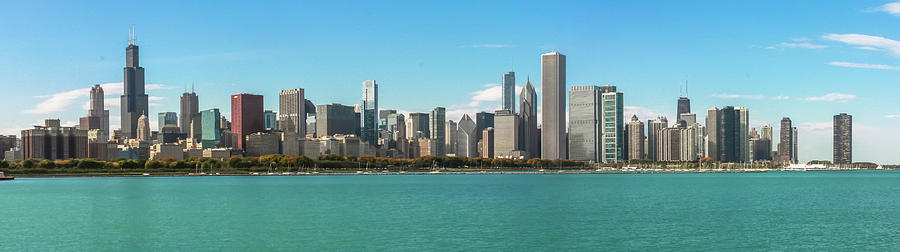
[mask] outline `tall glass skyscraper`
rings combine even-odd
[[[508,110],[515,114],[516,109],[515,88],[515,72],[510,71],[509,73],[503,74],[502,79],[502,95],[501,110]]]
[[[361,131],[361,140],[369,143],[372,145],[377,145],[378,133],[378,87],[375,80],[367,80],[362,83],[362,107],[363,125]]]
[[[601,148],[602,152],[601,161],[605,163],[614,163],[624,159],[624,113],[623,92],[617,92],[615,86],[608,85],[600,87],[602,108],[601,125]]]
[[[202,125],[201,138],[201,143],[203,148],[213,148],[218,146],[221,141],[221,115],[219,109],[213,109],[205,110],[200,112],[201,121]]]

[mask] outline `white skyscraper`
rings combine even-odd
[[[541,55],[542,67],[542,100],[541,104],[542,108],[541,147],[541,158],[550,160],[559,159],[567,159],[567,142],[565,122],[566,118],[565,104],[566,86],[566,56],[556,52],[551,52]]]

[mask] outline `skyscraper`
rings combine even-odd
[[[377,144],[378,134],[378,86],[374,80],[367,80],[362,83],[363,88],[362,91],[362,106],[363,122],[361,140],[370,144],[373,145]]]
[[[197,94],[193,92],[184,92],[180,99],[180,110],[179,127],[182,133],[186,134],[188,138],[200,139],[202,134],[199,110],[199,102]]]
[[[485,111],[476,113],[476,119],[475,117],[476,127],[475,131],[479,132],[477,138],[476,142],[481,141],[483,136],[480,132],[489,127],[494,127],[494,120],[495,116],[494,113],[484,112]]]
[[[528,79],[520,94],[520,113],[522,129],[520,131],[523,151],[527,152],[527,157],[530,158],[540,157],[539,146],[539,141],[540,139],[537,128],[537,103],[535,90],[529,79]]]
[[[146,114],[145,114],[140,117],[139,118],[137,124],[137,134],[136,139],[144,141],[152,141],[149,119]]]
[[[707,122],[708,134],[708,153],[712,160],[729,163],[745,162],[749,161],[749,130],[744,130],[748,128],[749,114],[748,110],[745,108],[726,106],[720,109],[714,107],[708,110]]]
[[[662,116],[658,116],[657,118],[648,121],[647,125],[648,129],[647,134],[647,146],[645,146],[647,153],[647,159],[655,161],[661,161],[660,156],[661,148],[663,148],[661,144],[661,134],[662,130],[668,127],[668,123],[667,118]]]
[[[100,126],[98,129],[102,130],[108,133],[109,131],[109,110],[106,110],[104,106],[104,92],[103,88],[99,85],[95,85],[91,88],[90,95],[90,107],[88,116],[99,117],[100,119]]]
[[[203,148],[212,148],[216,147],[220,144],[221,140],[221,115],[219,109],[215,108],[213,109],[205,110],[200,112],[201,117],[202,129],[201,143]]]
[[[465,113],[460,120],[458,124],[458,143],[457,147],[458,152],[457,156],[470,157],[476,157],[478,152],[477,147],[477,138],[474,134],[481,134],[481,132],[476,132],[476,123]]]
[[[601,92],[601,106],[602,110],[600,124],[601,133],[600,142],[601,152],[600,161],[606,163],[614,163],[624,159],[624,94],[621,92],[617,92],[615,86],[608,85],[599,87]]]
[[[793,163],[799,163],[798,146],[798,128],[793,126],[792,131],[792,157]]]
[[[446,141],[444,150],[446,155],[452,154],[457,155],[458,150],[457,145],[458,147],[458,127],[457,123],[452,120],[447,120],[445,124],[445,141]]]
[[[794,136],[793,138],[792,122],[789,117],[782,117],[780,124],[780,140],[778,146],[778,161],[782,163],[793,163],[793,145]]]
[[[246,136],[255,133],[264,131],[264,124],[263,111],[264,97],[260,95],[250,94],[243,94],[231,95],[231,116],[232,120],[231,127],[232,132],[237,138],[236,148],[246,149]]]
[[[429,121],[428,114],[424,113],[409,113],[409,121],[407,122],[408,126],[406,130],[407,137],[408,139],[419,138],[429,138]]]
[[[168,125],[172,125],[176,127],[177,127],[178,123],[178,119],[177,114],[176,112],[161,112],[159,113],[158,114],[158,126],[157,130],[160,131]]]
[[[306,135],[306,128],[307,124],[306,120],[308,111],[306,109],[305,89],[300,88],[295,89],[281,90],[279,93],[279,115],[278,113],[279,128],[284,131],[292,131],[298,133],[298,135],[302,136]]]
[[[58,119],[45,120],[45,126],[36,126],[32,129],[21,131],[22,141],[22,158],[26,160],[31,159],[41,159],[52,160],[63,159],[88,158],[88,131],[82,130],[72,127],[61,127]]]
[[[601,130],[601,115],[602,117],[601,97],[602,93],[599,87],[592,85],[585,86],[574,86],[570,88],[569,95],[569,148],[569,159],[576,160],[596,162],[601,162]]]
[[[521,118],[517,115],[509,110],[497,110],[495,113],[495,119],[493,149],[494,155],[490,158],[518,158],[522,155],[520,153],[522,149],[521,146],[519,130],[521,129]]]
[[[386,128],[393,136],[395,141],[399,142],[404,139],[406,139],[406,123],[405,116],[402,114],[396,113],[391,114],[387,115],[387,121]]]
[[[335,103],[318,105],[316,111],[316,133],[318,137],[331,136],[338,134],[342,134],[346,135],[351,134],[356,134],[360,129],[358,115],[352,106],[347,106]]]
[[[445,126],[446,116],[446,109],[442,107],[435,107],[431,112],[429,118],[430,120],[429,125],[430,137],[434,143],[436,148],[432,149],[432,155],[441,156],[446,155],[444,150],[446,142],[445,136],[446,132]]]
[[[145,92],[145,79],[144,68],[139,65],[139,48],[135,43],[133,32],[132,32],[126,52],[126,65],[124,69],[124,92],[120,99],[121,106],[121,136],[125,138],[137,138],[137,122],[139,117],[148,113],[148,96]]]
[[[509,110],[514,114],[516,110],[515,99],[515,73],[511,71],[509,73],[503,74],[502,79],[502,96],[501,109],[505,110]]]
[[[841,113],[834,116],[833,121],[833,163],[840,165],[848,165],[852,164],[852,116],[845,113]]]
[[[567,159],[567,150],[565,126],[566,115],[565,106],[566,78],[566,56],[556,52],[551,52],[541,55],[542,67],[542,123],[541,134],[542,138],[541,143],[542,158],[551,160],[556,159]]]
[[[772,127],[768,125],[763,125],[760,129],[760,133],[758,139],[754,142],[753,149],[753,161],[764,160],[772,160]]]
[[[690,100],[688,97],[684,96],[679,98],[677,102],[677,122],[679,122],[683,121],[682,116],[684,114],[689,114],[691,113]]]
[[[263,114],[264,122],[264,126],[265,130],[270,132],[278,129],[278,113],[274,111],[270,110],[264,110]]]
[[[636,115],[633,116],[630,122],[626,124],[626,135],[625,140],[627,148],[626,155],[627,160],[639,160],[644,159],[644,147],[645,140],[644,127],[644,123],[640,121]]]

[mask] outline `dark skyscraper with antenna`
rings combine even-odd
[[[677,105],[677,112],[676,116],[677,120],[678,123],[682,123],[682,115],[691,113],[690,99],[688,98],[687,93],[687,83],[686,83],[684,91],[678,100]]]
[[[139,62],[139,47],[135,44],[134,31],[132,27],[129,41],[129,45],[126,49],[126,65],[124,69],[124,93],[121,97],[121,132],[123,137],[128,138],[137,138],[137,133],[138,119],[143,115],[148,114],[148,96],[145,92],[145,79],[144,68],[140,67]]]

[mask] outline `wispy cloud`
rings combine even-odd
[[[884,50],[896,57],[900,57],[900,41],[890,39],[878,36],[874,36],[861,34],[826,34],[822,37],[827,40],[842,42],[847,44],[871,48]]]
[[[896,66],[893,66],[877,64],[854,63],[852,62],[840,62],[834,61],[836,62],[830,62],[829,65],[842,67],[857,68],[873,69],[888,70],[900,70],[900,67]]]
[[[512,45],[506,44],[474,44],[472,45],[465,46],[461,46],[459,47],[478,48],[503,48],[512,47]]]
[[[784,48],[795,48],[816,49],[822,49],[827,47],[828,46],[809,43],[808,42],[794,43],[782,42],[777,45],[777,47]]]
[[[60,92],[48,95],[37,96],[36,98],[42,99],[42,101],[35,105],[33,108],[24,110],[23,113],[28,114],[48,114],[66,111],[71,105],[79,100],[88,99],[90,92],[90,87]],[[102,87],[106,96],[117,96],[123,94],[123,84],[120,82],[116,83],[109,83],[101,84]],[[166,86],[161,84],[149,84],[144,88],[147,90],[153,90],[166,88]],[[114,105],[110,103],[110,99],[106,99],[105,104],[108,105]]]
[[[712,96],[717,98],[728,99],[763,99],[766,97],[763,95],[758,95],[738,94],[734,94],[720,93],[718,94],[713,94]]]
[[[884,116],[887,118],[894,119],[900,119],[900,114],[890,114],[892,115],[888,115]]]
[[[900,2],[891,2],[875,8],[875,11],[878,11],[888,13],[895,16],[900,16]]]
[[[787,100],[791,97],[787,96],[785,96],[781,95],[783,96],[778,96],[770,98],[773,100]]]
[[[804,100],[809,101],[815,101],[836,102],[847,102],[856,98],[857,98],[857,96],[852,94],[836,93],[831,93],[821,96],[804,98]]]

